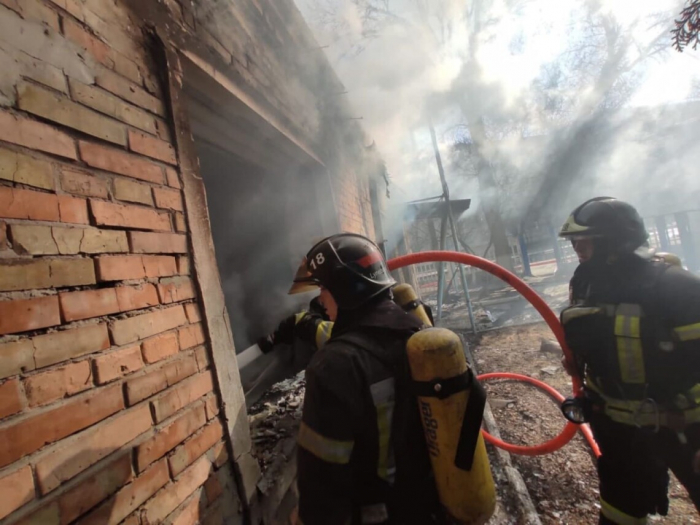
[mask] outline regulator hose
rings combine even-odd
[[[565,340],[563,329],[557,316],[533,289],[515,275],[492,261],[470,254],[451,251],[427,251],[397,257],[388,261],[389,270],[394,270],[410,265],[429,262],[450,262],[472,266],[490,273],[510,285],[531,303],[543,318],[554,334],[568,360],[572,357]],[[569,442],[580,429],[596,456],[600,455],[599,449],[588,426],[576,424],[568,421],[560,434],[547,442],[533,446],[523,446],[507,443],[494,437],[482,430],[485,439],[493,445],[515,454],[530,456],[548,454],[560,449]],[[563,402],[564,398],[558,391],[545,383],[524,375],[512,373],[491,373],[478,376],[479,381],[500,378],[527,382],[543,390],[559,402]],[[573,375],[572,379],[574,395],[580,395],[582,384],[579,377]]]

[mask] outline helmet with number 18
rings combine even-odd
[[[289,292],[290,294],[301,293],[319,287],[327,288],[340,309],[356,309],[393,286],[396,282],[389,273],[384,256],[376,244],[366,237],[357,234],[343,233],[325,238],[311,248],[302,262],[295,276],[293,285]]]

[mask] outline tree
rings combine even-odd
[[[688,6],[684,8],[680,15],[680,19],[675,20],[675,27],[671,32],[673,35],[673,46],[677,51],[682,52],[688,46],[692,44],[692,48],[695,50],[700,42],[700,0],[691,0]]]

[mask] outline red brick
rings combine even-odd
[[[218,399],[216,395],[212,393],[207,396],[205,402],[205,406],[207,415],[207,419],[210,420],[217,416],[220,412],[220,408]]]
[[[206,482],[204,486],[207,499],[210,505],[220,497],[223,493],[223,489],[217,475],[213,473]]]
[[[197,323],[201,321],[201,317],[199,305],[196,303],[189,303],[185,305],[185,309],[188,320],[191,323]]]
[[[34,20],[47,26],[57,32],[59,31],[58,14],[38,0],[22,0],[21,5],[15,0],[0,0],[0,3],[18,13],[26,20]]]
[[[110,92],[127,101],[150,111],[160,116],[165,116],[165,110],[162,102],[148,93],[143,89],[124,78],[108,70],[103,70],[96,78],[97,85]]]
[[[181,189],[182,187],[179,177],[178,172],[174,169],[166,166],[166,172],[167,184],[172,187],[177,189]]]
[[[89,166],[137,179],[160,184],[164,182],[164,178],[163,171],[161,167],[149,161],[134,155],[126,153],[117,149],[83,141],[79,141],[79,146],[81,157]]]
[[[143,357],[146,363],[151,364],[176,354],[179,352],[178,337],[176,332],[170,332],[145,340],[142,344],[142,349]]]
[[[133,405],[167,388],[176,384],[184,379],[197,373],[197,368],[195,360],[189,354],[173,361],[154,371],[127,381],[126,391],[126,395],[129,405]]]
[[[90,206],[92,213],[97,225],[124,227],[163,231],[171,231],[171,226],[169,213],[159,212],[150,208],[112,203],[106,201],[90,200]]]
[[[61,524],[69,524],[79,517],[113,494],[131,480],[133,476],[130,453],[122,456],[82,483],[60,497],[59,501]]]
[[[179,330],[179,340],[181,349],[185,350],[204,343],[206,339],[204,334],[203,327],[201,323],[185,326]]]
[[[218,419],[213,421],[179,448],[169,458],[169,463],[172,475],[175,477],[212,447],[223,437],[223,427]]]
[[[202,489],[195,491],[186,501],[186,502],[173,512],[168,518],[169,525],[191,525],[201,523],[200,518],[200,514],[202,506]]]
[[[114,181],[114,197],[118,200],[143,204],[149,206],[153,206],[153,198],[151,186],[146,184],[139,183],[126,178],[118,177]]]
[[[178,273],[181,275],[190,275],[190,261],[189,257],[185,256],[178,256]]]
[[[46,152],[72,159],[77,159],[75,141],[68,135],[46,124],[42,123],[4,111],[0,111],[0,140],[8,142],[29,148]]]
[[[195,349],[195,355],[198,367],[200,371],[205,370],[209,365],[209,358],[207,350],[203,345]]]
[[[0,217],[18,219],[25,219],[45,221],[60,221],[58,199],[56,195],[29,190],[0,186]]]
[[[60,368],[30,376],[23,381],[26,395],[30,407],[44,405],[67,396],[70,396],[88,389],[93,386],[91,366],[89,360],[73,363]]]
[[[154,465],[128,485],[122,489],[112,498],[108,500],[85,518],[80,521],[80,525],[116,525],[139,507],[169,481],[168,469],[165,458]]]
[[[178,232],[182,233],[187,231],[187,225],[185,219],[185,217],[183,213],[175,213],[175,230]]]
[[[187,238],[185,235],[173,233],[156,233],[138,232],[130,231],[128,234],[132,253],[187,253]]]
[[[156,188],[152,188],[156,205],[159,208],[168,209],[176,211],[183,211],[182,193],[178,190],[165,188]]]
[[[170,164],[177,165],[177,160],[174,148],[167,142],[145,134],[139,131],[129,130],[128,136],[129,140],[129,148],[133,151],[162,161]]]
[[[143,262],[146,273],[146,277],[151,278],[172,276],[178,274],[176,259],[171,256],[143,256]]]
[[[208,371],[197,375],[180,383],[176,386],[168,391],[165,395],[152,401],[153,411],[156,422],[161,422],[182,408],[192,403],[213,390],[213,382],[211,374]]]
[[[0,419],[7,417],[21,411],[24,404],[24,398],[20,386],[20,381],[17,379],[10,379],[1,384],[0,385]]]
[[[33,358],[34,348],[31,339],[25,339],[19,341],[0,344],[0,378],[4,378],[24,372],[35,369],[34,356]]]
[[[59,363],[68,359],[74,358],[104,350],[110,347],[107,325],[103,323],[90,325],[72,329],[55,332],[33,338],[34,352],[34,358],[37,368]]]
[[[107,456],[117,451],[142,434],[150,430],[152,421],[148,407],[144,405],[121,413],[99,425],[90,428],[52,448],[47,454],[41,456],[36,463],[36,478],[42,494],[46,494],[77,475]]]
[[[114,62],[114,71],[127,78],[139,85],[143,84],[143,79],[138,66],[135,62],[113,49],[111,56]]]
[[[99,357],[94,360],[97,384],[102,384],[117,379],[141,369],[143,366],[141,355],[140,345],[134,345]]]
[[[65,321],[72,321],[103,316],[119,312],[120,310],[117,298],[117,294],[114,288],[104,288],[106,289],[88,290],[84,291],[59,293],[61,307]]]
[[[189,410],[174,420],[173,422],[159,430],[152,438],[138,446],[136,450],[136,461],[138,472],[144,471],[147,466],[163,456],[194,433],[195,431],[205,425],[206,421],[204,407],[202,404]]]
[[[66,167],[62,167],[60,177],[61,188],[68,193],[80,195],[88,197],[108,198],[108,186],[107,182],[93,174],[89,174],[73,170]]]
[[[111,326],[112,335],[115,344],[120,345],[128,344],[172,329],[183,325],[186,321],[183,307],[180,305],[148,313],[125,319],[114,321]]]
[[[5,222],[1,221],[0,222],[0,251],[8,249],[9,246],[7,240],[7,226]]]
[[[165,304],[182,301],[195,298],[195,293],[193,283],[190,279],[181,277],[162,279],[158,286],[158,292],[161,303]]]
[[[141,518],[139,513],[135,512],[124,520],[125,521],[122,521],[121,525],[141,525]]]
[[[52,443],[83,429],[123,409],[124,405],[120,385],[115,385],[75,399],[56,408],[32,415],[17,421],[12,420],[7,424],[0,426],[0,442],[4,444],[0,449],[0,467],[5,466],[37,450],[46,444]]]
[[[61,222],[76,224],[89,224],[89,220],[87,210],[87,203],[86,199],[77,198],[65,195],[59,195],[58,197],[59,213]]]
[[[50,296],[31,299],[4,301],[0,301],[0,335],[23,332],[57,325],[61,324],[59,304],[57,296]]]
[[[0,493],[2,496],[0,499],[0,519],[5,517],[17,509],[30,502],[35,498],[34,484],[31,467],[27,465],[0,478]]]
[[[229,458],[228,453],[226,446],[224,442],[219,442],[211,449],[207,452],[207,456],[212,463],[218,468],[219,468],[228,462]]]
[[[162,523],[165,518],[190,496],[196,490],[203,485],[208,478],[211,470],[211,464],[206,457],[202,457],[182,474],[179,479],[170,486],[165,489],[160,491],[156,496],[145,505],[145,514],[144,519],[148,524]]]
[[[113,63],[110,57],[110,50],[109,46],[89,33],[79,24],[75,22],[68,17],[64,17],[63,22],[63,29],[65,36],[89,52],[97,61],[110,67]]]
[[[158,296],[155,285],[146,283],[138,286],[121,286],[116,288],[117,299],[120,311],[124,312],[154,306],[159,304]]]
[[[68,286],[75,286],[95,284],[94,266],[91,259],[43,259],[0,259],[0,291],[24,290],[46,288],[58,288]]]

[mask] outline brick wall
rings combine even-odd
[[[0,56],[4,69],[0,85],[0,444],[0,518],[7,523],[67,524],[79,519],[81,523],[193,523],[206,515],[214,523],[220,523],[223,495],[235,502],[236,495],[205,333],[193,278],[180,178],[163,96],[141,34],[127,12],[114,2],[69,0],[0,0]]]

